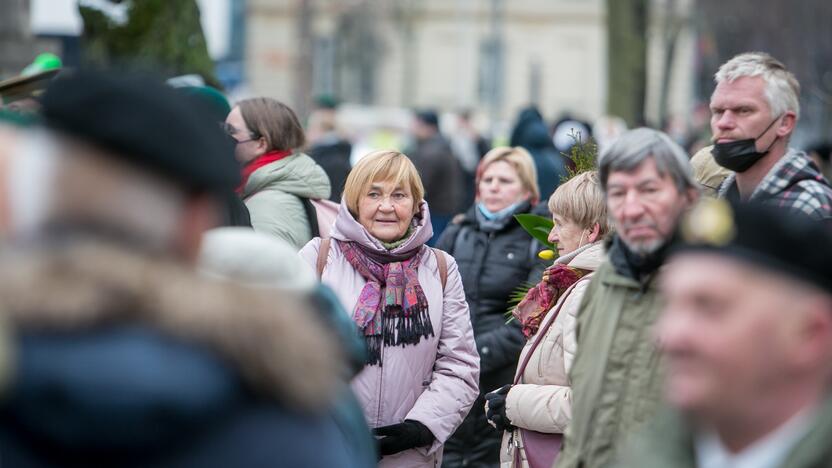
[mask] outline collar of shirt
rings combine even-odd
[[[794,446],[810,431],[813,421],[812,408],[807,408],[798,413],[781,426],[736,454],[731,453],[722,443],[715,431],[711,430],[701,431],[696,435],[694,441],[697,464],[697,468],[776,468],[784,461]]]

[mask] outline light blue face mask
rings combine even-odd
[[[486,219],[491,221],[503,218],[513,213],[524,201],[520,201],[509,206],[497,212],[492,212],[487,209],[483,203],[477,203],[477,207],[478,209]]]

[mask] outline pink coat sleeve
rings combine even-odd
[[[448,272],[444,296],[441,333],[431,383],[418,399],[406,418],[418,421],[430,429],[436,439],[431,447],[420,449],[427,456],[440,448],[461,423],[469,411],[478,394],[479,370],[479,356],[477,352],[468,308],[457,264],[451,256],[445,254],[448,265]]]

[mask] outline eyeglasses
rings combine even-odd
[[[225,133],[233,138],[241,131],[226,122],[220,122],[220,127]],[[239,144],[260,139],[262,137],[256,132],[249,131],[250,138],[246,140],[237,140],[235,139],[237,144]]]

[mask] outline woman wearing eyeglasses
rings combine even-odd
[[[305,143],[304,132],[294,111],[283,103],[270,98],[253,98],[239,101],[226,118],[225,129],[236,142],[235,157],[242,166],[242,183],[237,190],[250,212],[252,225],[256,231],[264,232],[282,238],[298,249],[312,239],[313,234],[303,199],[325,199],[330,197],[330,182],[324,170],[308,156],[298,151]]]

